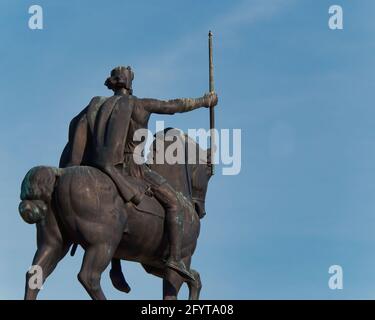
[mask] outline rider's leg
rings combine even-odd
[[[177,271],[185,278],[189,280],[194,280],[194,278],[191,274],[187,269],[181,258],[182,243],[183,231],[183,212],[181,208],[174,190],[168,183],[164,183],[156,188],[152,188],[154,195],[164,208],[166,213],[166,222],[168,235],[169,239],[170,249],[169,257],[166,263],[167,266]]]
[[[114,182],[121,196],[125,202],[133,201],[132,202],[137,205],[141,202],[142,195],[134,186],[130,184],[124,176],[120,168],[112,165],[107,165],[99,166],[98,164],[98,168],[105,172],[105,173],[109,175]]]

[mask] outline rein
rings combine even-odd
[[[185,171],[188,184],[189,194],[191,198],[193,198],[192,191],[192,177],[191,177],[188,165],[188,144],[185,136]]]

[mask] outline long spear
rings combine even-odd
[[[214,107],[210,107],[210,136],[211,158],[211,175],[214,175],[215,171],[214,164],[214,159],[215,139],[215,131],[214,133],[215,125],[215,120]],[[209,93],[214,92],[214,84],[213,65],[213,48],[212,41],[213,35],[211,31],[210,30],[208,34],[209,56]]]

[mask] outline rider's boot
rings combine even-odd
[[[168,234],[169,232],[170,254],[168,259],[166,262],[166,266],[178,272],[181,276],[187,280],[195,280],[193,276],[186,267],[184,263],[181,258],[181,247],[183,232],[183,214],[182,210],[175,210],[167,209],[166,215]]]

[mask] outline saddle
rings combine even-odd
[[[162,219],[164,219],[165,215],[165,211],[164,209],[157,199],[153,196],[151,196],[146,193],[143,197],[140,203],[136,206],[135,205],[135,210],[144,213],[153,215],[158,217]]]
[[[164,208],[159,202],[153,195],[150,189],[150,184],[145,180],[131,176],[127,175],[126,178],[127,182],[140,194],[142,195],[140,203],[136,205],[133,203],[135,210],[145,213],[157,216],[163,220],[165,216]]]
[[[126,179],[138,192],[142,194],[141,202],[137,205],[133,204],[136,211],[156,216],[164,220],[165,215],[165,211],[163,207],[157,199],[153,195],[150,189],[150,183],[146,180],[141,179],[131,176],[127,176]],[[189,207],[191,209],[195,212],[193,204],[187,199],[178,193],[176,191],[176,196],[180,201],[183,208]]]

